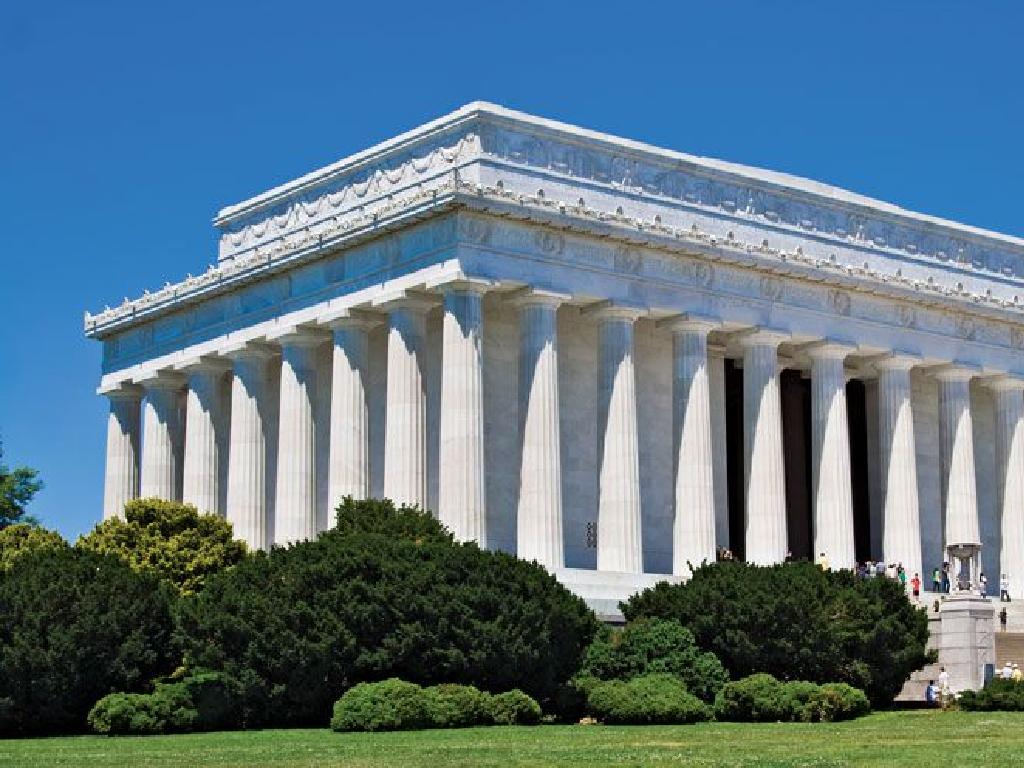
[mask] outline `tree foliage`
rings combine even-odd
[[[38,526],[26,523],[17,523],[0,529],[0,572],[9,570],[18,558],[28,553],[43,549],[65,548],[67,544],[58,533]]]
[[[613,680],[596,682],[589,688],[587,700],[588,708],[593,716],[607,724],[684,724],[711,720],[712,709],[688,691],[686,686],[677,676],[670,674],[654,674],[633,678],[627,681]]]
[[[419,542],[366,533],[330,531],[313,541],[259,553],[232,569],[210,578],[201,594],[181,605],[180,632],[189,665],[223,671],[241,685],[246,725],[325,724],[333,701],[354,684],[396,676],[415,683],[465,683],[496,692],[517,688],[544,700],[575,672],[598,624],[591,611],[541,567],[502,553],[481,550],[475,545],[433,540]]]
[[[401,505],[397,507],[391,499],[356,499],[346,496],[337,508],[335,530],[342,535],[351,535],[359,533],[369,533],[418,542],[433,541],[452,543],[454,538],[441,522],[430,514],[416,506]]]
[[[209,576],[238,563],[244,558],[246,550],[244,543],[234,540],[231,525],[217,515],[200,513],[194,506],[177,502],[147,498],[131,500],[125,505],[125,518],[111,518],[97,525],[93,531],[79,539],[77,546],[93,551],[112,554],[124,559],[133,569],[151,571],[170,583],[183,595],[195,594]]]
[[[700,647],[715,654],[735,679],[763,671],[783,680],[806,680],[814,682],[844,682],[864,691],[875,707],[889,704],[912,672],[931,660],[926,648],[928,631],[926,615],[911,604],[899,583],[885,578],[859,579],[849,571],[826,571],[808,562],[761,567],[735,562],[706,564],[695,571],[692,580],[682,584],[661,583],[621,605],[628,620],[646,617],[676,619],[691,631]]]
[[[0,576],[0,734],[54,733],[83,729],[89,708],[103,695],[116,691],[139,691],[154,677],[169,672],[177,657],[172,646],[173,626],[168,591],[154,576],[137,573],[116,557],[67,547],[38,549],[20,556],[10,570]]]
[[[0,444],[0,529],[16,523],[36,524],[36,520],[27,514],[26,507],[38,491],[42,489],[43,484],[39,479],[37,470],[22,466],[11,469],[4,463],[2,444]]]
[[[642,619],[629,623],[622,631],[610,631],[603,634],[588,647],[580,675],[593,677],[603,680],[628,680],[654,674],[670,674],[680,679],[691,693],[706,702],[713,702],[718,691],[728,680],[728,673],[713,653],[703,651],[697,647],[693,634],[676,620]]]

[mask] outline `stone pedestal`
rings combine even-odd
[[[949,673],[951,687],[956,691],[980,689],[984,684],[985,665],[995,663],[994,638],[994,608],[991,600],[975,595],[963,593],[946,598],[940,609],[941,629],[939,645],[939,662]]]

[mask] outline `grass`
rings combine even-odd
[[[691,726],[566,726],[502,727],[381,734],[338,734],[325,730],[283,730],[118,738],[84,736],[0,741],[0,766],[72,766],[79,768],[110,766],[353,766],[357,768],[400,768],[480,766],[867,766],[977,765],[992,766],[1020,765],[1024,759],[1024,714],[911,711],[874,714],[853,722],[837,724],[770,724],[752,725],[719,723]]]

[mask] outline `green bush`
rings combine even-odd
[[[581,676],[607,680],[626,680],[654,674],[672,674],[681,679],[691,693],[706,702],[713,702],[717,693],[729,678],[721,662],[711,653],[701,651],[697,646],[692,633],[675,620],[641,619],[629,624],[620,631],[608,631],[599,636],[588,648],[581,671]]]
[[[98,701],[88,715],[89,726],[97,733],[111,735],[133,734],[138,735],[227,729],[238,726],[237,709],[228,685],[221,675],[214,673],[198,673],[178,680],[157,683],[153,692],[148,694],[109,694]]]
[[[820,686],[808,699],[801,712],[801,719],[807,722],[831,722],[856,718],[869,713],[871,708],[865,692],[843,683],[827,683]]]
[[[411,730],[429,727],[431,722],[427,696],[421,686],[394,678],[375,683],[362,683],[349,690],[335,703],[329,727],[336,731],[380,731]]]
[[[168,591],[155,576],[135,572],[116,557],[65,547],[40,549],[21,555],[0,579],[0,698],[0,735],[56,733],[85,729],[88,711],[99,698],[113,691],[137,692],[143,690],[150,680],[171,670],[178,658],[172,642],[173,625]]]
[[[959,698],[958,703],[961,709],[969,711],[1024,711],[1024,683],[1016,681],[995,678],[979,691],[964,691]]]
[[[490,718],[491,696],[472,686],[453,684],[441,684],[423,690],[425,696],[430,725],[439,728],[453,728],[474,726],[482,724]]]
[[[541,707],[533,698],[518,689],[513,690],[493,695],[488,700],[488,714],[491,722],[497,725],[533,725],[539,723],[542,715]]]
[[[844,682],[865,691],[874,707],[890,704],[910,674],[932,659],[926,648],[928,633],[926,613],[912,605],[898,581],[887,579],[858,579],[850,570],[826,571],[811,563],[793,563],[762,567],[731,561],[702,565],[685,584],[660,583],[621,605],[628,621],[644,618],[675,619],[692,632],[699,648],[714,653],[734,679],[763,671],[779,678],[805,680],[817,683]]]
[[[222,671],[238,684],[246,727],[325,724],[333,701],[353,685],[394,677],[421,684],[462,683],[495,693],[518,688],[544,702],[576,671],[598,625],[593,613],[540,566],[500,552],[483,551],[475,545],[433,540],[398,540],[378,534],[330,531],[311,541],[256,554],[231,569],[210,577],[201,593],[181,603],[179,625],[187,666]]]
[[[870,703],[862,691],[842,683],[819,685],[803,681],[782,682],[764,672],[725,684],[715,702],[715,713],[718,720],[740,722],[789,722],[793,721],[824,722],[851,719],[870,712]]]
[[[335,531],[344,536],[369,533],[417,542],[431,541],[453,543],[454,537],[437,518],[416,506],[397,506],[389,499],[356,499],[345,497],[336,510]]]
[[[687,690],[685,685],[678,677],[668,674],[657,674],[625,680],[598,681],[589,687],[588,706],[591,714],[603,722],[610,724],[681,724],[705,721],[711,719],[711,709]]]
[[[242,561],[246,552],[245,544],[234,539],[231,524],[216,514],[202,514],[192,505],[152,498],[130,500],[126,505],[124,519],[114,518],[103,521],[92,531],[78,540],[76,547],[118,556],[136,570],[153,572],[173,586],[183,595],[190,595],[199,591],[208,577]]]

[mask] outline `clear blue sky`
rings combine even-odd
[[[479,98],[663,146],[812,177],[922,211],[1024,236],[1024,11],[1020,2],[707,2],[459,3],[269,3],[11,2],[0,3],[0,432],[7,462],[38,467],[47,486],[31,507],[45,524],[73,537],[93,526],[101,513],[106,403],[95,394],[101,349],[82,335],[82,313],[199,271],[215,258],[215,235],[209,220],[221,208]]]

